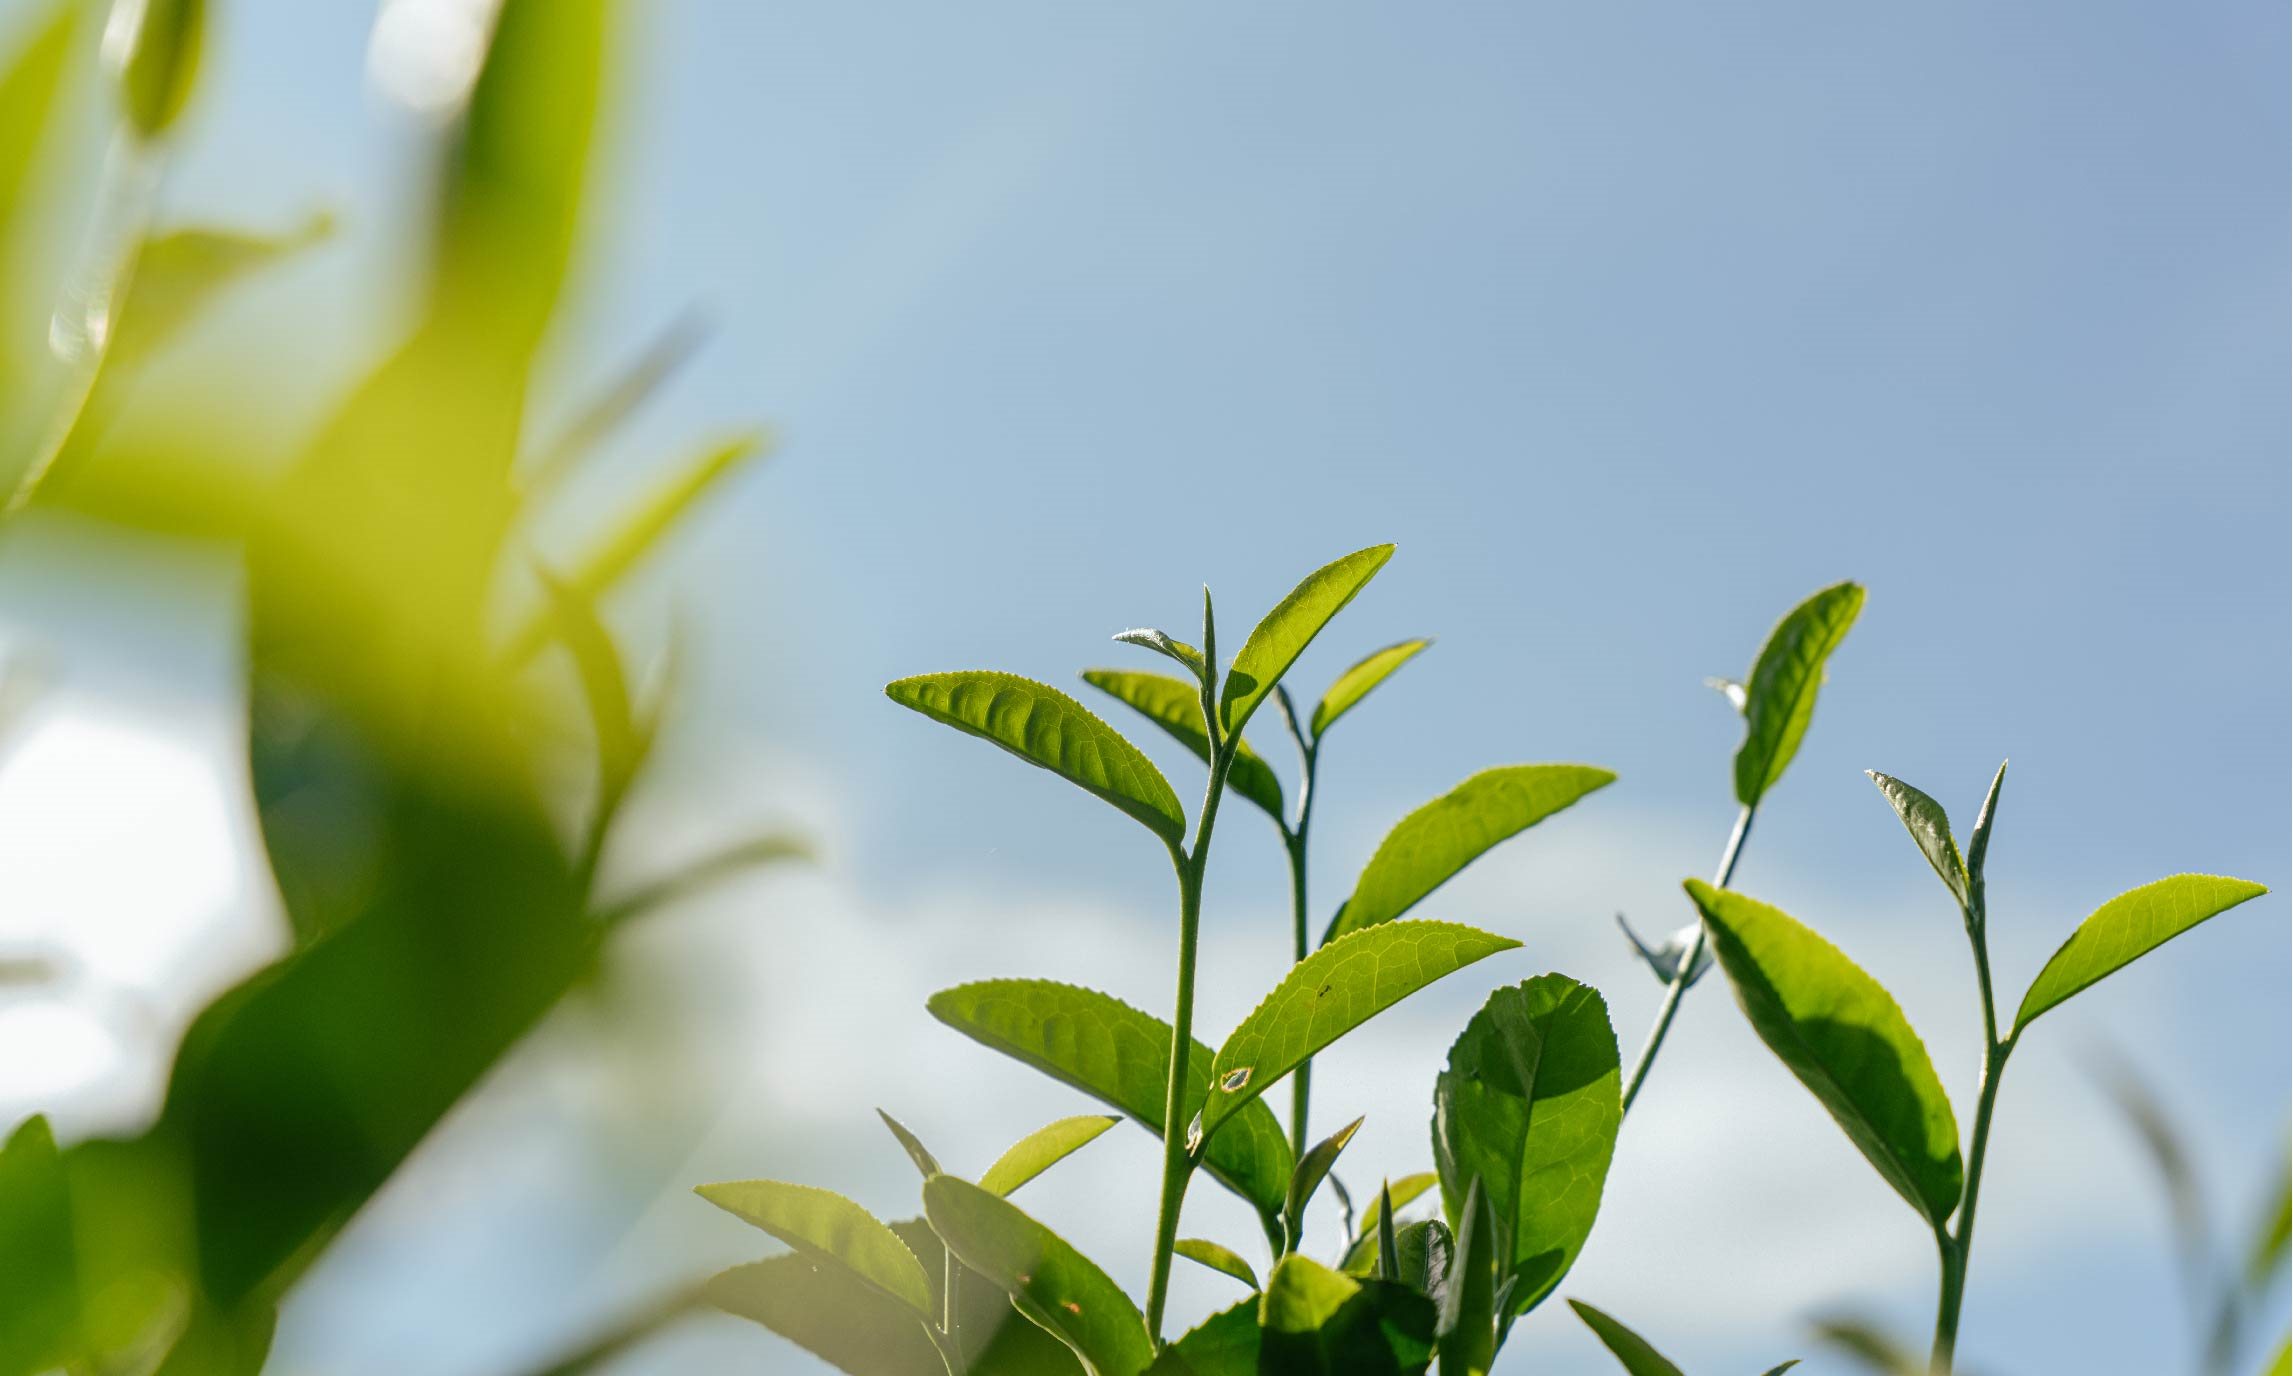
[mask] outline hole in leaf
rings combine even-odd
[[[1240,1067],[1229,1072],[1220,1082],[1220,1087],[1223,1092],[1232,1093],[1240,1091],[1249,1083],[1252,1067]]]

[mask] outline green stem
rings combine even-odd
[[[1623,1091],[1621,1108],[1628,1112],[1648,1075],[1677,1013],[1682,997],[1694,974],[1696,963],[1701,954],[1704,933],[1700,924],[1689,939],[1682,953],[1677,970],[1667,986],[1659,1011]],[[1754,819],[1757,805],[1746,805],[1740,812],[1715,874],[1714,887],[1725,888],[1731,880]]]
[[[1284,698],[1284,715],[1300,753],[1300,796],[1296,822],[1284,833],[1291,878],[1294,963],[1305,961],[1312,948],[1308,902],[1308,837],[1315,792],[1318,742],[1309,743]],[[1310,1060],[1301,1063],[1293,1073],[1290,1136],[1293,1160],[1302,1159],[1306,1151],[1309,1127],[1312,1065]],[[1295,1235],[1298,1220],[1289,1220],[1291,1232]]]
[[[1951,1231],[1938,1226],[1937,1236],[1942,1256],[1941,1283],[1931,1363],[1934,1376],[1948,1376],[1953,1368],[1958,1328],[1970,1261],[1976,1213],[1997,1094],[2015,1039],[2013,1034],[2000,1039],[1987,952],[1986,917],[1978,903],[1967,911],[1967,927],[1975,959],[1985,1030],[1985,1050],[1976,1111],[1968,1151],[1962,1197]]]

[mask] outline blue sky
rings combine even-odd
[[[2150,1182],[2077,1059],[2107,1040],[2173,1088],[2229,1208],[2283,1152],[2288,1066],[2288,554],[2286,13],[2259,3],[1916,6],[818,5],[662,0],[634,19],[587,298],[560,342],[557,394],[569,396],[690,305],[715,322],[709,349],[625,440],[632,464],[722,428],[768,422],[781,446],[623,614],[686,607],[702,650],[681,775],[654,802],[663,836],[688,836],[728,809],[794,812],[827,844],[822,873],[760,886],[658,938],[661,968],[698,974],[688,1033],[714,1048],[689,1136],[629,1148],[659,1166],[615,1221],[554,1225],[618,1250],[521,1291],[478,1264],[409,1276],[439,1199],[494,1198],[447,1145],[361,1229],[281,1341],[318,1370],[481,1370],[520,1338],[746,1241],[679,1192],[705,1174],[790,1175],[908,1206],[867,1107],[904,1093],[944,1113],[940,1136],[984,1157],[1043,1114],[1079,1110],[932,1026],[910,997],[969,973],[1037,973],[1110,985],[1158,1007],[1172,893],[1159,854],[1128,821],[882,701],[883,681],[927,669],[998,666],[1056,682],[1133,653],[1105,638],[1135,623],[1188,629],[1208,580],[1229,638],[1323,559],[1385,539],[1401,553],[1299,670],[1315,686],[1370,646],[1421,633],[1441,641],[1346,724],[1318,808],[1317,893],[1332,903],[1393,818],[1488,763],[1600,762],[1622,781],[1444,897],[1439,913],[1520,935],[1523,961],[1396,1022],[1391,1049],[1362,1053],[1365,1171],[1418,1169],[1424,1097],[1441,1050],[1488,983],[1558,967],[1607,989],[1629,1048],[1656,995],[1611,935],[1617,908],[1659,931],[1686,919],[1676,881],[1708,870],[1726,833],[1736,720],[1699,679],[1740,672],[1780,611],[1843,576],[1871,588],[1798,763],[1760,822],[1738,882],[1808,917],[1899,988],[1963,1107],[1971,1100],[1972,994],[1953,914],[1860,769],[1903,775],[1969,820],[1997,761],[2014,758],[1991,871],[2003,981],[2018,988],[2081,914],[2118,890],[2177,869],[2243,874],[2278,890],[2087,998],[2016,1062],[1964,1345],[1991,1372],[2173,1370],[2183,1350]],[[1692,1369],[1746,1368],[1803,1350],[1803,1319],[1840,1297],[1915,1324],[1931,1290],[1923,1237],[1712,987],[1699,988],[1612,1181],[1610,1212],[1571,1289],[1642,1323]],[[350,226],[332,260],[252,298],[225,327],[294,342],[375,298],[420,131],[359,81],[370,5],[233,2],[169,204],[281,223],[323,203]],[[1262,822],[1222,824],[1207,930],[1230,954],[1205,1000],[1236,1017],[1279,968],[1284,875]],[[1080,1165],[1075,1186],[1036,1202],[1135,1283],[1146,1220],[1093,1209],[1103,1177]],[[770,1338],[725,1326],[688,1338],[709,1362],[807,1370]],[[1548,1313],[1526,1341],[1556,1370],[1598,1369],[1586,1335]],[[498,1088],[478,1119],[532,1134],[550,1100]],[[372,1286],[449,1318],[419,1350]],[[761,990],[711,986],[709,966],[753,971]],[[816,1078],[749,1064],[801,1049]],[[0,602],[11,626],[46,624],[22,594]],[[1106,1172],[1152,1159],[1138,1133]],[[1193,771],[1154,747],[1191,805]]]

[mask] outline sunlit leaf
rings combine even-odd
[[[1172,1035],[1168,1024],[1104,994],[1049,981],[997,980],[963,985],[933,995],[926,1006],[935,1018],[979,1042],[1097,1098],[1160,1137]],[[1277,1214],[1285,1200],[1293,1163],[1287,1137],[1271,1111],[1260,1104],[1210,1144],[1203,1166],[1216,1179],[1267,1215]],[[1190,1117],[1206,1097],[1213,1052],[1196,1041],[1187,1059],[1190,1084],[1185,1107]]]
[[[1396,919],[1493,847],[1613,781],[1616,775],[1600,768],[1572,764],[1506,765],[1480,772],[1408,815],[1389,832],[1361,873],[1354,891],[1329,930],[1332,938]]]
[[[1143,628],[1123,631],[1113,637],[1116,641],[1140,646],[1164,655],[1185,667],[1194,675],[1198,687],[1206,681],[1209,670],[1202,651],[1157,629]],[[1200,699],[1197,695],[1198,711]]]
[[[838,1265],[862,1281],[928,1318],[932,1314],[929,1287],[919,1262],[907,1245],[888,1227],[862,1207],[834,1192],[814,1187],[766,1180],[704,1184],[695,1193],[792,1247],[813,1260]]]
[[[1007,1196],[1097,1137],[1121,1120],[1107,1115],[1084,1115],[1062,1118],[1026,1136],[1004,1152],[980,1178],[978,1185],[996,1195]]]
[[[1879,772],[1866,771],[1896,812],[1920,850],[1962,908],[1970,908],[1972,901],[1967,863],[1961,857],[1944,808],[1930,796],[1903,781]]]
[[[1497,1245],[1495,1220],[1480,1179],[1469,1181],[1459,1208],[1461,1221],[1455,1237],[1453,1258],[1439,1324],[1439,1369],[1442,1376],[1483,1376],[1494,1362],[1498,1341],[1498,1275],[1504,1264]]]
[[[1117,1285],[1094,1264],[1034,1219],[994,1194],[954,1177],[941,1175],[925,1183],[925,1208],[934,1230],[963,1263],[1005,1290],[1022,1313],[1066,1343],[1099,1376],[1132,1376],[1146,1368],[1155,1355],[1142,1315]]]
[[[1094,668],[1083,673],[1082,679],[1135,709],[1208,763],[1210,755],[1199,691],[1168,675]],[[1260,807],[1281,826],[1287,826],[1281,785],[1275,772],[1245,741],[1238,747],[1228,774],[1228,788]]]
[[[1746,736],[1734,759],[1735,788],[1739,803],[1752,807],[1782,777],[1798,749],[1811,720],[1827,660],[1849,630],[1862,607],[1865,590],[1853,583],[1840,583],[1815,594],[1786,615],[1771,632],[1759,654],[1745,685]]]
[[[921,1141],[903,1124],[879,1107],[878,1115],[923,1177],[927,1179],[942,1172],[935,1157]]]
[[[1178,1240],[1174,1245],[1175,1254],[1240,1281],[1254,1291],[1260,1288],[1255,1271],[1243,1257],[1220,1244],[1206,1239],[1187,1238]]]
[[[0,1372],[8,1376],[28,1376],[59,1367],[78,1356],[79,1300],[73,1211],[64,1165],[46,1118],[35,1116],[17,1127],[0,1148],[0,1275],[7,1279],[0,1287]]]
[[[1681,1369],[1665,1358],[1633,1330],[1590,1304],[1572,1299],[1568,1302],[1631,1376],[1684,1376]]]
[[[1258,622],[1232,663],[1221,690],[1220,711],[1223,729],[1230,736],[1241,732],[1247,721],[1315,636],[1367,583],[1391,557],[1395,547],[1387,543],[1338,558],[1312,573]]]
[[[1963,1174],[1955,1116],[1926,1050],[1889,992],[1838,949],[1779,909],[1692,879],[1684,886],[1704,917],[1718,956],[1755,1031],[1825,1107],[1883,1178],[1926,1218],[1939,1225],[1959,1203]]]
[[[1306,1207],[1340,1155],[1366,1119],[1357,1117],[1353,1122],[1310,1148],[1298,1162],[1289,1187],[1284,1216],[1288,1221],[1294,1239]]]
[[[1470,1182],[1479,1180],[1491,1209],[1497,1262],[1511,1281],[1506,1307],[1510,1314],[1525,1314],[1556,1287],[1583,1247],[1596,1219],[1622,1116],[1618,1049],[1605,1004],[1596,990],[1551,973],[1493,993],[1453,1046],[1435,1087],[1434,1152],[1451,1226],[1461,1228],[1460,1208]]]
[[[906,678],[887,685],[885,692],[895,702],[989,742],[1065,778],[1136,818],[1174,849],[1183,843],[1185,819],[1177,798],[1164,777],[1138,749],[1093,714],[1058,690],[1014,675],[990,671],[961,671]]]
[[[946,1376],[946,1367],[918,1315],[908,1307],[863,1284],[839,1268],[794,1253],[727,1270],[706,1283],[706,1301],[727,1313],[756,1322],[851,1376]]]
[[[1297,963],[1225,1041],[1211,1067],[1211,1090],[1199,1121],[1200,1132],[1210,1135],[1300,1064],[1382,1011],[1446,975],[1520,943],[1460,924],[1426,921],[1392,922],[1338,939]]]
[[[2162,879],[2118,895],[2091,914],[2047,963],[2026,994],[2016,1019],[2016,1035],[2042,1014],[2166,942],[2218,914],[2268,892],[2265,886],[2234,878],[2184,873]]]
[[[1315,708],[1310,723],[1311,734],[1317,739],[1337,720],[1354,707],[1393,673],[1432,643],[1431,638],[1418,638],[1400,642],[1373,652],[1344,671],[1331,685]]]

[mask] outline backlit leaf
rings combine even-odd
[[[1260,1350],[1259,1299],[1256,1295],[1214,1314],[1165,1349],[1149,1368],[1150,1376],[1258,1376]]]
[[[1202,651],[1157,629],[1143,628],[1123,631],[1113,637],[1116,641],[1140,646],[1164,655],[1187,668],[1195,677],[1198,686],[1206,679],[1209,671]]]
[[[78,0],[50,0],[25,29],[11,31],[27,34],[0,70],[0,246],[21,238],[26,228],[20,221],[35,162],[57,106],[57,97],[81,6]]]
[[[1121,1119],[1104,1115],[1085,1115],[1062,1118],[1026,1136],[1003,1153],[978,1180],[981,1187],[999,1196],[1009,1195],[1116,1124]]]
[[[1037,1221],[993,1193],[944,1174],[925,1183],[925,1209],[934,1229],[963,1263],[1003,1289],[1022,1313],[1067,1344],[1099,1376],[1131,1376],[1145,1369],[1156,1355],[1141,1313],[1102,1270]]]
[[[1222,1245],[1206,1239],[1188,1238],[1178,1240],[1174,1245],[1175,1254],[1240,1281],[1254,1291],[1259,1289],[1259,1283],[1254,1270],[1243,1257]]]
[[[1329,726],[1349,711],[1405,663],[1432,644],[1431,638],[1418,638],[1400,642],[1373,652],[1344,671],[1327,690],[1313,712],[1309,730],[1318,739]]]
[[[898,1219],[889,1225],[915,1253],[932,1285],[935,1313],[940,1311],[947,1282],[953,1281],[953,1304],[948,1306],[952,1330],[965,1359],[958,1371],[966,1376],[1088,1376],[1068,1345],[1020,1313],[1000,1286],[956,1260],[925,1218]]]
[[[1879,772],[1866,771],[1901,819],[1911,837],[1962,908],[1972,906],[1967,863],[1961,857],[1944,808],[1930,796],[1903,781]]]
[[[921,1175],[927,1179],[942,1172],[935,1157],[915,1135],[895,1118],[879,1108],[877,1112],[879,1117],[901,1146]]]
[[[1458,1210],[1462,1220],[1456,1234],[1447,1293],[1440,1312],[1439,1345],[1441,1376],[1483,1376],[1494,1361],[1498,1340],[1498,1275],[1503,1266],[1496,1240],[1496,1224],[1480,1179],[1469,1181]]]
[[[2115,897],[2091,914],[2047,963],[2026,994],[2016,1019],[2016,1035],[2037,1017],[2152,950],[2214,916],[2268,892],[2265,886],[2234,878],[2184,873],[2156,881]]]
[[[1408,815],[1389,832],[1363,870],[1354,891],[1329,930],[1332,938],[1396,919],[1494,846],[1612,782],[1616,775],[1600,768],[1569,764],[1508,765],[1482,771]]]
[[[946,1376],[946,1367],[917,1313],[836,1268],[801,1255],[785,1255],[723,1271],[703,1287],[707,1302],[723,1311],[757,1323],[852,1376]]]
[[[1181,680],[1166,675],[1094,668],[1083,673],[1082,679],[1137,710],[1207,763],[1211,755],[1198,691]],[[1228,788],[1260,807],[1281,826],[1287,826],[1281,785],[1275,772],[1245,741],[1239,746],[1228,773]]]
[[[77,1340],[80,1314],[73,1214],[65,1168],[46,1118],[35,1116],[17,1127],[0,1148],[0,1275],[7,1279],[0,1287],[0,1374],[26,1376],[55,1369],[79,1356]]]
[[[1570,1305],[1619,1361],[1629,1376],[1684,1376],[1681,1369],[1665,1358],[1634,1331],[1592,1305],[1572,1299]]]
[[[1297,963],[1225,1041],[1212,1065],[1210,1094],[1200,1117],[1200,1131],[1209,1136],[1300,1064],[1383,1010],[1448,974],[1520,943],[1460,924],[1426,921],[1393,922],[1337,939]]]
[[[792,1247],[813,1260],[838,1265],[862,1281],[926,1317],[932,1313],[928,1283],[912,1250],[888,1227],[855,1202],[822,1188],[765,1180],[708,1184],[696,1187],[695,1193]]]
[[[886,686],[886,694],[895,702],[996,745],[1017,756],[1065,778],[1137,819],[1174,849],[1183,843],[1185,820],[1178,799],[1163,776],[1139,750],[1092,713],[1058,690],[1014,675],[990,671],[959,671],[901,679]]]
[[[1366,1120],[1358,1117],[1354,1121],[1309,1149],[1294,1171],[1287,1198],[1284,1216],[1289,1222],[1294,1240],[1306,1207],[1346,1146]]]
[[[1739,803],[1751,807],[1781,778],[1798,749],[1811,720],[1827,660],[1853,624],[1864,602],[1864,589],[1853,583],[1842,583],[1818,592],[1787,614],[1770,633],[1745,684],[1746,736],[1734,759],[1735,788]]]
[[[1237,734],[1314,637],[1369,582],[1392,555],[1393,545],[1379,545],[1341,557],[1310,574],[1258,623],[1246,640],[1229,669],[1221,691],[1220,710],[1223,729],[1229,735]]]
[[[1781,910],[1692,879],[1684,886],[1703,915],[1718,957],[1754,1030],[1819,1100],[1881,1175],[1923,1216],[1939,1225],[1958,1205],[1963,1174],[1954,1114],[1925,1048],[1889,992],[1834,946]]]

